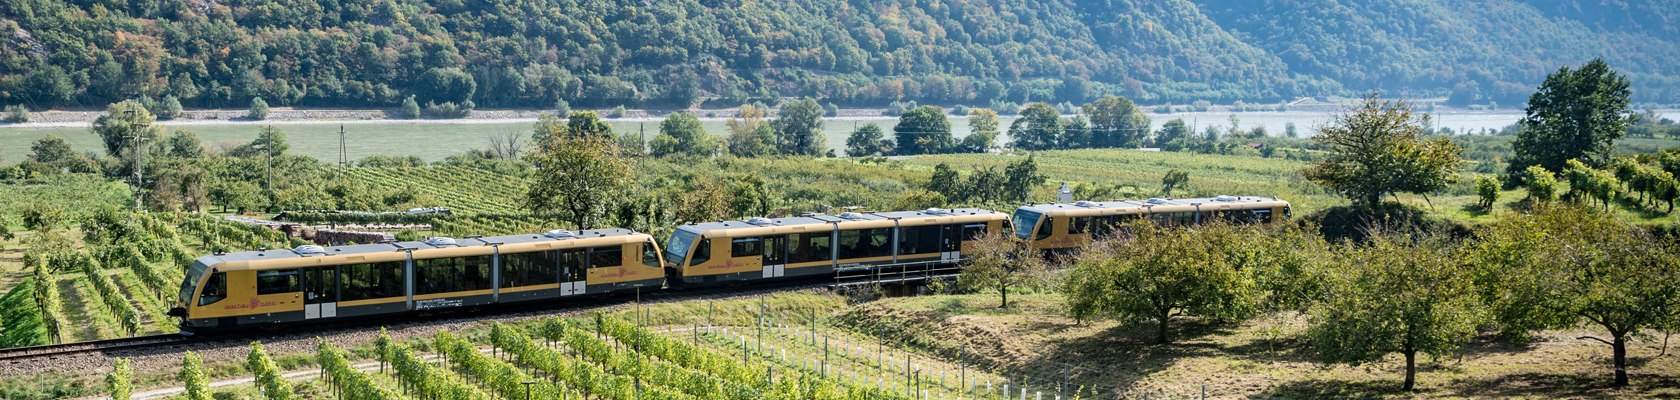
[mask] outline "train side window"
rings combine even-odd
[[[1052,217],[1046,217],[1041,223],[1035,238],[1037,240],[1042,240],[1051,236],[1053,232],[1052,229],[1055,219]]]
[[[967,241],[979,240],[985,236],[987,228],[987,224],[970,224],[963,226],[962,240]]]
[[[257,294],[262,295],[301,292],[301,288],[299,278],[299,272],[293,268],[286,270],[278,270],[262,271],[258,272],[257,281]]]
[[[899,254],[905,255],[931,253],[938,252],[937,247],[939,243],[940,225],[927,226],[901,227],[899,231]]]
[[[623,264],[623,252],[622,247],[618,245],[592,248],[589,251],[590,263],[589,268],[598,268],[617,267]]]
[[[641,256],[642,262],[645,266],[659,268],[663,267],[659,258],[659,249],[651,243],[643,243],[642,258]]]
[[[1273,214],[1271,209],[1259,209],[1257,210],[1252,210],[1250,214],[1249,214],[1251,222],[1256,223],[1268,223],[1273,221]]]
[[[830,260],[831,236],[826,232],[818,233],[817,232],[790,235],[790,249],[788,262],[795,263]]]
[[[893,244],[891,240],[892,234],[892,228],[879,228],[868,230],[867,242],[865,245],[869,257],[892,256]]]
[[[556,283],[557,275],[553,267],[557,265],[553,258],[556,252],[550,251],[540,251],[522,253],[502,254],[501,287],[514,287]]]
[[[756,238],[749,238],[733,239],[731,243],[731,257],[757,257],[762,256],[762,243],[760,239]]]
[[[695,248],[689,262],[689,265],[696,265],[706,263],[710,258],[711,246],[710,239],[702,239]]]
[[[339,267],[342,290],[340,297],[340,301],[349,301],[404,296],[402,275],[405,263],[401,261],[370,264],[344,265]]]
[[[1069,233],[1072,234],[1078,234],[1090,232],[1091,226],[1092,217],[1078,217],[1076,218],[1072,218]]]
[[[224,299],[227,297],[227,289],[225,273],[218,272],[212,275],[206,282],[202,288],[198,304],[201,306],[215,303]]]

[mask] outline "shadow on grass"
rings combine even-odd
[[[1611,385],[1613,377],[1607,367],[1604,374],[1579,374],[1525,373],[1505,375],[1493,380],[1459,381],[1451,388],[1453,396],[1496,397],[1601,398],[1609,397],[1626,398],[1650,398],[1674,396],[1674,388],[1680,388],[1680,377],[1630,373],[1630,386],[1626,388],[1616,388]]]
[[[1218,343],[1200,339],[1210,336],[1231,334],[1234,324],[1217,324],[1191,319],[1177,319],[1171,326],[1170,338],[1173,342],[1165,344],[1154,344],[1156,326],[1152,323],[1118,325],[1093,334],[1056,343],[1025,362],[1016,371],[1051,387],[1084,388],[1101,393],[1127,392],[1139,381],[1186,359],[1214,356],[1225,351]],[[1044,327],[1048,329],[1060,330],[1072,327]]]
[[[1342,399],[1371,399],[1402,394],[1400,381],[1356,381],[1309,379],[1284,383],[1273,388],[1267,392],[1250,397],[1253,398],[1317,399],[1331,398]]]

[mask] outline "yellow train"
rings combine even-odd
[[[303,246],[288,250],[268,250],[209,255],[194,261],[182,285],[178,306],[169,313],[182,319],[182,333],[260,325],[295,323],[519,302],[548,300],[641,287],[660,287],[664,282],[663,259],[652,236],[619,228],[456,239],[439,237],[421,241],[325,247]]]
[[[797,217],[697,223],[679,226],[661,248],[651,235],[623,229],[608,229],[453,239],[438,237],[421,241],[239,252],[201,257],[191,265],[171,315],[181,318],[182,333],[455,309],[507,303],[561,301],[574,296],[605,294],[635,289],[733,284],[802,277],[886,281],[955,270],[974,250],[974,241],[991,232],[1011,232],[1038,250],[1063,250],[1082,246],[1133,218],[1152,218],[1163,224],[1193,224],[1217,218],[1242,223],[1272,223],[1289,215],[1289,203],[1277,199],[1223,196],[1215,198],[1028,205],[1011,215],[974,208],[867,213],[811,214]]]
[[[1038,204],[1019,207],[1010,219],[1016,238],[1028,242],[1031,248],[1044,251],[1065,251],[1086,246],[1095,238],[1110,234],[1115,228],[1140,218],[1149,218],[1160,225],[1193,225],[1217,219],[1239,224],[1258,223],[1267,224],[1277,222],[1289,217],[1291,211],[1289,202],[1274,198],[1227,196],[1207,198],[1171,199],[1154,198],[1140,201],[1123,201]]]

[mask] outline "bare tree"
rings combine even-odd
[[[490,148],[491,152],[496,158],[507,159],[514,159],[519,157],[524,151],[524,133],[509,130],[490,136]]]

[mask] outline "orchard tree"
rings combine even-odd
[[[814,156],[822,154],[825,144],[822,134],[822,121],[823,109],[814,99],[806,97],[793,100],[783,105],[776,119],[770,123],[776,135],[777,148],[781,154]]]
[[[1406,371],[1402,389],[1409,391],[1415,388],[1416,358],[1419,353],[1438,357],[1449,354],[1475,335],[1478,324],[1485,320],[1482,304],[1476,295],[1473,277],[1455,258],[1454,249],[1446,238],[1433,236],[1417,236],[1379,232],[1369,236],[1365,244],[1343,246],[1336,255],[1338,273],[1329,275],[1324,297],[1313,311],[1308,335],[1319,358],[1325,362],[1359,364],[1380,361],[1390,354],[1399,353],[1405,358]]]
[[[960,141],[957,151],[971,153],[984,153],[996,146],[996,139],[999,134],[999,121],[998,114],[991,109],[980,108],[970,110],[967,115],[971,133]]]
[[[1303,172],[1306,177],[1343,195],[1359,206],[1375,207],[1384,195],[1403,192],[1423,194],[1442,189],[1452,182],[1463,161],[1460,157],[1461,148],[1446,137],[1427,138],[1427,116],[1414,114],[1410,105],[1403,101],[1385,101],[1372,94],[1357,108],[1338,116],[1313,139],[1324,146],[1329,154]]]
[[[1055,148],[1059,142],[1059,136],[1061,132],[1061,124],[1060,115],[1054,107],[1042,102],[1035,102],[1028,105],[1021,110],[1020,117],[1013,122],[1009,129],[1013,147],[1024,150],[1046,150]]]
[[[1089,117],[1093,147],[1105,148],[1124,147],[1139,147],[1149,132],[1150,120],[1130,99],[1110,95],[1101,98],[1094,102],[1083,107],[1083,112]]]
[[[1580,338],[1611,346],[1615,387],[1628,386],[1628,342],[1652,328],[1670,327],[1680,320],[1680,245],[1612,215],[1574,206],[1543,207],[1528,217],[1503,219],[1478,232],[1475,251],[1470,254],[1485,285],[1484,293],[1504,333],[1521,339],[1538,330],[1575,327],[1584,322],[1601,329],[1606,336],[1584,336]]]
[[[766,113],[764,109],[754,105],[748,104],[740,107],[736,114],[726,121],[726,125],[730,131],[728,139],[728,149],[731,154],[738,157],[753,157],[773,154],[775,149],[775,135],[773,130],[764,119]]]
[[[851,157],[860,157],[882,155],[892,153],[892,143],[885,139],[881,128],[876,123],[866,123],[850,134],[847,140],[846,154]]]
[[[1514,153],[1507,172],[1516,177],[1530,166],[1538,165],[1552,171],[1564,171],[1568,160],[1578,159],[1590,166],[1601,167],[1608,163],[1612,154],[1614,141],[1624,135],[1633,118],[1629,108],[1631,93],[1628,80],[1601,59],[1595,59],[1576,69],[1563,67],[1548,76],[1529,99],[1524,118],[1520,122],[1522,128],[1513,144]]]
[[[946,153],[955,147],[949,120],[941,108],[936,106],[921,106],[907,111],[900,115],[898,123],[893,127],[895,138],[895,153],[901,155],[933,154]]]
[[[1489,176],[1484,176],[1477,178],[1476,187],[1478,195],[1478,205],[1481,209],[1491,211],[1494,205],[1497,201],[1500,193],[1499,183],[1496,177]]]
[[[597,134],[550,135],[543,141],[531,160],[537,167],[532,184],[526,196],[526,206],[538,215],[557,215],[572,223],[578,229],[593,229],[595,225],[618,200],[624,198],[631,169],[629,162],[619,156],[618,150],[610,137]],[[580,113],[573,113],[575,119]]]
[[[715,147],[714,142],[694,114],[687,112],[678,112],[669,116],[659,124],[659,134],[650,143],[651,155],[658,157],[673,155],[711,156]]]
[[[1187,173],[1178,169],[1173,169],[1164,175],[1162,182],[1163,186],[1161,191],[1163,197],[1172,197],[1172,194],[1175,189],[1181,187],[1188,182],[1189,177]]]
[[[29,159],[36,162],[43,163],[54,163],[75,158],[76,156],[70,144],[64,138],[54,135],[48,135],[32,143]]]
[[[165,154],[172,157],[183,158],[199,158],[204,156],[206,152],[201,141],[196,134],[186,130],[176,130],[174,134],[167,138],[164,143]]]
[[[1034,188],[1046,182],[1046,178],[1039,173],[1036,161],[1032,155],[1025,159],[1006,165],[1002,182],[1002,191],[1000,200],[1023,202],[1030,200]],[[995,191],[986,195],[997,195]]]
[[[1253,276],[1254,270],[1241,267],[1239,260],[1220,250],[1219,246],[1250,230],[1223,224],[1204,225],[1198,228],[1159,226],[1145,219],[1123,227],[1126,235],[1094,244],[1076,262],[1069,274],[1066,285],[1068,305],[1073,317],[1082,320],[1098,317],[1113,317],[1129,322],[1152,322],[1156,324],[1155,343],[1162,344],[1170,343],[1169,324],[1173,318],[1187,315],[1226,320],[1247,318],[1257,312],[1264,295]]]
[[[970,257],[969,263],[958,278],[959,286],[975,292],[996,292],[1000,297],[999,308],[1009,308],[1008,295],[1010,290],[1034,283],[1045,271],[1045,264],[1041,256],[1026,246],[1025,242],[1008,237],[1004,232],[987,232],[975,244],[975,251]]]
[[[1175,119],[1165,122],[1161,128],[1156,133],[1152,145],[1166,151],[1179,151],[1188,147],[1191,133],[1184,121],[1181,119]]]
[[[95,135],[101,138],[107,154],[116,157],[123,157],[128,154],[127,150],[132,146],[136,134],[140,135],[142,143],[149,143],[162,136],[162,128],[154,125],[155,117],[139,102],[132,100],[125,100],[108,106],[105,113],[96,118],[92,125],[91,130]]]

